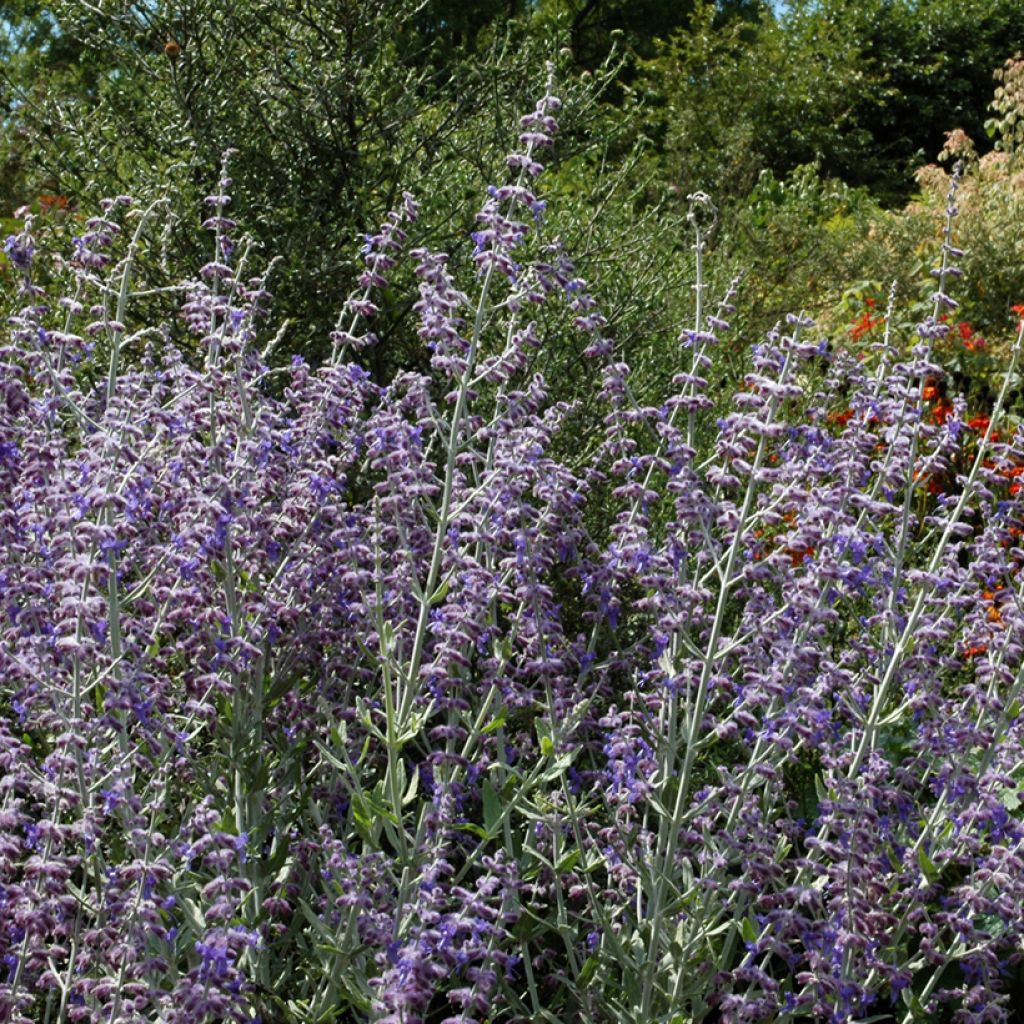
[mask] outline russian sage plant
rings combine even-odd
[[[1001,425],[1009,382],[982,428],[968,425],[962,400],[934,422],[925,390],[944,373],[933,357],[958,253],[947,228],[933,310],[910,341],[887,330],[864,361],[833,350],[802,315],[751,345],[750,370],[718,419],[707,378],[736,295],[708,296],[703,269],[711,200],[691,197],[697,275],[693,321],[682,331],[672,393],[654,401],[635,393],[594,296],[545,224],[536,186],[559,106],[550,89],[524,121],[507,183],[491,188],[473,230],[475,273],[459,281],[445,254],[415,246],[417,204],[410,195],[364,243],[361,288],[342,307],[326,365],[273,365],[267,282],[235,235],[227,167],[206,211],[214,257],[179,289],[192,351],[175,349],[166,326],[135,321],[137,257],[162,213],[118,197],[86,224],[72,251],[44,268],[30,221],[4,248],[21,284],[0,357],[0,1018],[23,1024],[78,1022],[618,1022],[1006,1020],[1005,981],[1019,960],[1024,929],[1021,499],[1006,474],[1024,462],[1024,446]],[[573,448],[574,410],[550,402],[530,360],[547,343],[532,311],[547,304],[586,339],[604,415],[599,443]],[[388,275],[401,259],[416,267],[415,308],[433,372],[375,384],[359,364]]]

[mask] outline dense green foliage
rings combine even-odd
[[[465,241],[481,187],[500,179],[505,140],[546,59],[554,59],[565,104],[558,147],[545,159],[558,200],[547,215],[599,295],[625,356],[642,369],[637,383],[660,380],[688,298],[694,268],[683,228],[687,194],[705,190],[718,207],[714,291],[742,272],[750,311],[741,324],[756,338],[797,305],[820,317],[851,312],[850,281],[857,296],[884,292],[895,278],[904,293],[918,290],[937,226],[923,208],[935,195],[914,174],[941,150],[946,132],[962,128],[975,144],[975,161],[1011,130],[1004,110],[1000,135],[990,119],[994,72],[1024,44],[1016,0],[870,0],[802,0],[777,8],[754,2],[626,3],[621,0],[494,0],[469,6],[452,0],[356,0],[327,6],[296,0],[77,3],[21,1],[2,5],[3,215],[25,205],[69,218],[102,195],[168,196],[177,220],[147,256],[156,275],[161,263],[199,267],[205,260],[192,228],[226,147],[233,147],[234,208],[264,255],[279,260],[270,282],[278,315],[289,322],[279,350],[321,358],[339,306],[356,284],[351,242],[374,227],[406,188],[423,204],[416,243],[449,252],[456,268],[472,257]],[[986,331],[1005,329],[1008,307],[1021,296],[1011,232],[1019,191],[1009,178],[973,210],[971,314]],[[378,380],[398,367],[424,365],[407,304],[385,297],[375,327],[382,343],[365,356]],[[564,334],[549,338],[539,359],[571,398],[592,390],[580,369],[578,342]],[[866,246],[869,236],[886,238],[887,266]]]

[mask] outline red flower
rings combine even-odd
[[[884,318],[878,317],[872,317],[866,312],[852,325],[851,336],[854,341],[860,340],[866,334],[882,323]]]
[[[958,330],[965,347],[968,351],[974,351],[982,348],[986,345],[984,338],[974,333],[973,329],[969,323],[961,320],[958,325]]]
[[[914,480],[924,482],[927,486],[927,491],[930,495],[935,496],[945,493],[942,480],[931,474],[918,471],[914,473]]]
[[[872,330],[877,326],[884,323],[884,316],[873,317],[871,314],[876,304],[875,298],[867,298],[863,300],[867,309],[857,320],[851,323],[851,336],[854,341],[860,340],[864,335]]]

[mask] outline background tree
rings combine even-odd
[[[777,15],[769,5],[745,0],[672,4],[653,0],[493,0],[468,6],[453,0],[350,0],[327,7],[304,0],[187,1],[16,2],[2,5],[7,60],[0,76],[4,214],[50,194],[85,212],[103,195],[169,196],[175,218],[160,244],[144,254],[155,280],[162,265],[202,266],[210,255],[193,230],[227,147],[233,147],[234,215],[256,240],[258,260],[279,259],[271,283],[278,317],[289,322],[280,350],[321,358],[338,309],[360,273],[353,240],[373,230],[407,187],[423,204],[415,242],[450,252],[455,267],[473,256],[466,242],[482,188],[503,176],[506,142],[526,96],[535,94],[546,60],[555,59],[565,104],[558,144],[545,158],[555,226],[597,288],[612,331],[642,377],[669,373],[693,271],[685,226],[686,196],[698,189],[711,193],[719,210],[715,290],[741,270],[758,312],[744,324],[756,337],[796,303],[821,311],[835,303],[839,280],[865,275],[856,242],[871,231],[880,203],[897,208],[917,187],[912,170],[939,151],[945,131],[961,125],[980,143],[995,68],[1024,38],[1014,0],[870,0],[869,4],[799,0]],[[364,356],[379,380],[398,367],[424,364],[400,281],[383,299],[375,326],[382,342]],[[552,335],[536,357],[571,398],[592,393],[591,378],[581,371],[579,338]],[[176,295],[157,296],[163,319],[175,324]],[[914,267],[886,268],[911,278]]]
[[[859,87],[852,90],[848,123],[856,133],[845,132],[847,146],[823,150],[823,171],[855,185],[866,185],[888,205],[905,201],[915,188],[914,168],[933,159],[943,145],[945,133],[959,127],[976,140],[982,140],[993,88],[993,73],[1024,44],[1024,26],[1016,0],[870,0],[865,3],[848,3],[843,0],[797,0],[787,18],[787,28],[809,45],[826,24],[854,43],[853,68]]]
[[[655,223],[654,237],[681,236],[657,195],[637,184],[655,172],[640,166],[637,143],[620,108],[599,105],[619,69],[616,51],[583,74],[567,65],[569,35],[560,14],[514,2],[475,6],[415,0],[359,0],[337,5],[256,0],[226,6],[209,0],[128,4],[104,0],[92,6],[60,1],[45,10],[50,30],[28,49],[24,66],[10,67],[5,80],[12,116],[6,132],[23,139],[33,176],[9,202],[12,209],[39,191],[58,191],[85,206],[101,195],[130,192],[143,198],[169,194],[178,221],[155,260],[179,253],[197,270],[208,257],[192,231],[226,148],[233,147],[234,212],[268,258],[280,259],[271,283],[278,315],[291,321],[285,348],[321,358],[337,311],[359,275],[353,240],[374,229],[407,188],[422,202],[417,242],[450,252],[454,262],[471,257],[464,244],[483,186],[502,179],[507,142],[526,96],[535,94],[549,59],[561,60],[560,89],[566,98],[558,147],[545,157],[555,181],[566,170],[558,227],[582,260],[613,238],[622,272],[612,277],[626,284],[660,266],[667,289],[678,272],[678,242],[655,243],[643,264],[635,258],[645,226]],[[417,365],[423,358],[406,305],[384,303],[376,326],[382,343],[367,357],[381,380],[397,365]],[[74,46],[91,74],[87,83],[48,78],[44,70],[60,49]],[[623,302],[623,336],[637,337],[651,317]],[[596,209],[604,211],[600,229],[593,222]]]

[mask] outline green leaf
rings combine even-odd
[[[328,927],[307,902],[300,898],[298,902],[300,910],[307,921],[324,939],[325,943],[333,943],[337,940],[334,931]]]
[[[934,883],[938,880],[940,873],[937,867],[924,850],[922,846],[918,848],[917,858],[923,874],[926,880],[930,883]]]
[[[419,778],[419,770],[414,770],[411,775],[407,791],[404,795],[402,801],[403,806],[409,805],[415,798],[418,792]]]
[[[541,929],[541,924],[535,916],[528,914],[522,914],[511,930],[513,936],[521,942],[529,942]]]
[[[325,744],[318,740],[314,740],[315,745],[327,762],[337,769],[347,774],[350,768],[335,756]]]
[[[1008,811],[1015,812],[1021,805],[1021,801],[1018,795],[1019,791],[1014,789],[1004,788],[1001,793],[1001,801],[1003,805]]]
[[[488,723],[485,727],[480,730],[480,735],[486,735],[502,727],[505,723],[507,719],[507,713],[506,709],[502,708],[498,715]]]
[[[503,815],[501,801],[495,789],[490,780],[485,778],[482,785],[482,798],[484,821],[488,833],[495,835],[500,827]]]
[[[901,1000],[909,1009],[916,1020],[920,1015],[923,1017],[924,1009],[917,994],[910,988],[906,988],[900,991]]]
[[[399,757],[389,764],[386,775],[386,784],[383,789],[388,793],[387,802],[388,806],[395,810],[392,806],[393,801],[391,796],[393,792],[404,793],[407,785],[406,768],[404,760]],[[393,769],[396,779],[389,778]]]
[[[556,865],[556,872],[570,872],[579,860],[581,853],[578,848],[568,852],[560,859]]]
[[[351,799],[351,808],[357,824],[369,830],[382,821],[386,821],[393,825],[399,825],[398,820],[395,816],[378,796],[375,788],[374,794],[354,793]]]
[[[554,744],[552,736],[550,723],[542,718],[535,719],[535,729],[538,739],[540,748],[542,755],[546,757],[551,755],[554,750]]]
[[[398,825],[399,821],[395,814],[390,807],[386,794],[384,781],[380,780],[375,784],[368,801],[369,807],[372,812],[394,825]]]
[[[183,896],[178,903],[189,926],[196,935],[200,935],[206,930],[206,920],[198,904],[193,900],[187,896]]]
[[[418,736],[424,724],[429,716],[425,713],[421,711],[411,715],[408,723],[408,727],[397,737],[397,741],[399,748],[403,747],[409,742]]]
[[[829,793],[821,776],[820,775],[816,775],[814,780],[816,793],[819,803],[824,802],[829,800]]]
[[[545,771],[541,777],[545,781],[549,781],[562,775],[573,763],[578,753],[578,749],[573,751],[560,754],[553,762],[551,766]],[[550,748],[546,752],[549,756],[553,751],[553,744],[549,740]]]
[[[238,832],[237,825],[233,813],[229,812],[225,812],[218,821],[218,830],[225,835],[237,836]]]
[[[758,940],[758,932],[754,923],[750,917],[745,917],[740,927],[741,935],[745,942],[754,943]]]
[[[441,603],[445,600],[450,588],[451,577],[449,576],[439,586],[430,597],[429,605],[433,606]]]
[[[591,956],[584,963],[579,973],[577,981],[581,985],[587,985],[596,973],[599,965],[599,960],[595,957]]]

